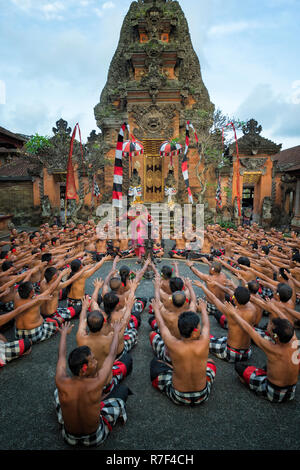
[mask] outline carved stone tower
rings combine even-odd
[[[117,137],[121,124],[125,121],[129,123],[132,134],[144,144],[145,154],[139,157],[139,174],[142,181],[144,202],[159,202],[164,200],[164,180],[168,174],[170,162],[168,158],[160,159],[159,154],[160,144],[167,140],[177,139],[184,140],[184,136],[186,120],[197,120],[197,113],[207,112],[209,117],[214,111],[214,106],[210,101],[208,92],[203,82],[198,58],[193,48],[186,18],[178,2],[171,0],[140,0],[132,3],[123,23],[118,46],[110,65],[107,82],[101,94],[100,101],[94,109],[97,125],[101,129],[104,141],[109,147],[106,157],[113,161]],[[109,195],[112,190],[112,167],[107,167],[105,179],[105,190]],[[179,159],[174,159],[174,172],[177,182],[177,190],[181,177]],[[123,191],[127,193],[129,178],[127,161],[125,163]]]

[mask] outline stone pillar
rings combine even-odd
[[[297,230],[300,231],[300,178],[299,180],[298,178],[296,187],[295,204],[295,210],[294,217],[291,222],[292,228]]]

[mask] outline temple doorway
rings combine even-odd
[[[144,146],[144,203],[158,203],[163,202],[164,198],[164,185],[163,164],[163,160],[160,156],[160,149],[162,142],[161,140],[146,140],[143,142]]]
[[[242,214],[243,224],[246,225],[251,225],[253,217],[254,201],[254,196],[255,190],[254,186],[243,186],[242,208]]]

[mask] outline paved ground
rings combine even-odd
[[[217,375],[209,401],[197,408],[185,408],[174,405],[165,397],[151,387],[149,371],[149,364],[153,356],[149,341],[148,309],[146,309],[139,332],[139,341],[132,353],[134,363],[133,372],[125,381],[134,393],[127,401],[128,421],[125,426],[118,424],[111,435],[99,450],[116,451],[137,450],[297,450],[300,446],[300,387],[298,388],[295,401],[286,404],[276,405],[257,397],[245,388],[238,380],[233,365],[216,359]],[[53,403],[54,382],[59,335],[45,342],[34,346],[31,355],[15,361],[0,371],[1,428],[0,435],[0,450],[70,450],[69,446],[63,442],[56,419]],[[153,293],[153,282],[144,279],[137,291],[138,295],[150,297]],[[265,356],[255,345],[252,362],[259,366],[265,366]],[[224,332],[210,316],[211,332],[219,336],[224,336]],[[105,277],[112,265],[108,262],[95,277]],[[68,353],[75,347],[75,327],[69,339]],[[184,264],[180,263],[180,274],[194,277]],[[92,293],[92,277],[87,284],[87,292]],[[126,263],[136,268],[133,260]],[[207,273],[207,267],[202,265],[202,270]],[[8,330],[7,337],[13,333]],[[202,292],[196,288],[197,294]]]

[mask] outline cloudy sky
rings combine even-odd
[[[52,128],[61,116],[72,127],[79,121],[84,141],[96,125],[93,112],[94,106],[98,103],[101,91],[105,84],[109,65],[116,48],[123,19],[130,5],[131,0],[0,0],[0,125],[12,131],[30,135],[36,133],[52,136]],[[300,145],[300,77],[299,44],[300,0],[181,0],[180,4],[187,17],[194,48],[200,60],[203,79],[213,103],[225,114],[244,121],[254,117],[263,127],[262,135],[278,143],[283,143],[283,149]]]

